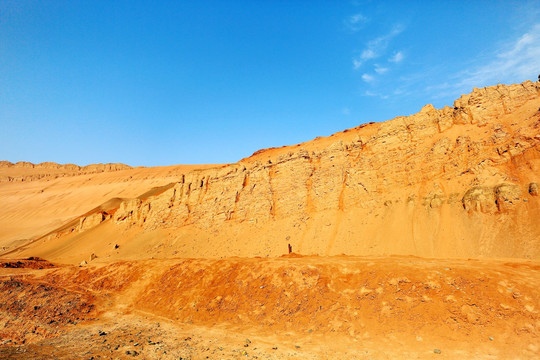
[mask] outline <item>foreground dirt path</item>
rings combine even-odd
[[[409,257],[372,258],[350,257],[299,257],[293,256],[278,258],[231,258],[223,260],[176,259],[110,263],[94,263],[85,267],[60,266],[51,268],[38,261],[3,261],[0,271],[0,295],[5,301],[0,307],[0,358],[33,359],[92,359],[127,358],[156,359],[496,359],[534,359],[540,357],[540,263],[528,261],[481,260],[440,260]]]

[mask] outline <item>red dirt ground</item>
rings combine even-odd
[[[32,262],[25,268],[0,268],[0,286],[2,319],[10,325],[4,328],[0,357],[7,358],[70,358],[237,359],[404,359],[490,359],[497,358],[531,359],[540,357],[540,299],[537,295],[540,284],[540,263],[527,261],[469,260],[435,260],[412,257],[369,258],[355,257],[301,257],[293,255],[274,259],[234,258],[225,260],[191,259],[152,260],[96,264],[86,267],[63,266],[58,268],[32,269]]]

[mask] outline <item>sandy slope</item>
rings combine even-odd
[[[58,164],[36,167],[26,162],[26,166],[0,167],[0,177],[5,176],[4,180],[0,182],[0,198],[2,202],[0,209],[0,247],[9,248],[14,245],[44,234],[57,228],[113,198],[131,198],[136,197],[153,188],[177,181],[180,176],[195,169],[212,167],[212,165],[191,166],[187,165],[146,168],[134,168],[122,170],[87,173],[77,170],[58,168]],[[16,180],[8,181],[8,177]]]

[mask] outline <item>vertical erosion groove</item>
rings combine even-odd
[[[276,206],[277,208],[277,200],[274,188],[273,187],[273,180],[275,177],[275,166],[271,165],[269,169],[269,174],[268,172],[269,180],[269,187],[271,195],[271,204],[270,213],[273,219],[277,218],[276,217],[277,211]]]

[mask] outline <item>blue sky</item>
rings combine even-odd
[[[282,0],[218,1],[0,1],[0,160],[86,164],[102,162],[121,162],[136,166],[235,162],[261,148],[299,143],[372,121],[377,122],[418,112],[428,102],[439,109],[476,87],[535,80],[540,72],[540,1],[286,1]]]

